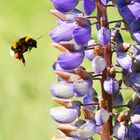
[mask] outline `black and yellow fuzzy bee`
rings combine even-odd
[[[17,59],[19,59],[24,65],[25,63],[25,59],[23,54],[28,51],[31,51],[33,47],[34,48],[37,48],[37,41],[28,36],[24,36],[26,37],[21,38],[14,42],[12,46],[11,47],[10,52],[11,56],[12,56]]]

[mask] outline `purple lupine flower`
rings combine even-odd
[[[75,92],[77,97],[80,97],[88,94],[92,86],[92,82],[89,80],[79,80],[77,81],[76,81],[73,83],[74,91]]]
[[[69,70],[74,69],[80,66],[80,65],[83,61],[84,57],[84,54],[80,52],[76,52],[72,53],[66,53],[62,54],[58,57],[57,61],[60,66],[61,67],[65,70]]]
[[[80,138],[83,139],[88,139],[93,137],[93,136],[96,132],[96,125],[94,121],[88,120],[87,121],[87,122],[80,127],[78,131],[79,135]]]
[[[92,65],[93,71],[97,74],[101,73],[101,72],[105,69],[106,65],[105,59],[101,56],[96,56],[92,61]]]
[[[51,31],[50,34],[51,39],[55,42],[65,41],[69,41],[73,38],[72,37],[73,30],[77,28],[77,25],[74,23],[64,23],[60,25],[56,28]]]
[[[127,21],[129,22],[138,20],[140,17],[140,3],[139,2],[136,2],[129,4],[120,8],[119,7],[119,12],[122,17]]]
[[[73,85],[69,83],[63,82],[58,82],[60,83],[55,83],[51,84],[50,88],[51,92],[53,95],[54,96],[59,98],[63,98],[66,99],[70,98],[74,96]]]
[[[79,113],[77,109],[71,108],[59,107],[55,107],[57,108],[53,108],[50,110],[50,114],[51,116],[56,122],[61,123],[70,123],[74,121],[78,116]]]
[[[118,63],[122,68],[126,70],[130,70],[132,66],[132,57],[128,55],[126,54],[128,53],[122,52],[119,51],[117,55],[117,59],[116,57]]]
[[[96,125],[102,125],[107,122],[110,116],[109,112],[107,111],[103,108],[102,108],[95,113],[95,117]]]
[[[68,12],[74,9],[79,2],[79,0],[51,0],[51,1],[56,9],[61,12],[63,13]]]
[[[89,15],[94,11],[96,7],[96,3],[95,0],[82,0],[82,4],[83,10],[85,13],[85,14]]]
[[[112,95],[119,91],[119,83],[116,79],[108,77],[104,82],[103,86],[105,91],[109,94]]]
[[[101,27],[101,29],[99,29],[97,36],[99,42],[103,45],[105,45],[110,41],[111,37],[111,32],[108,28],[104,27]]]
[[[75,42],[79,45],[84,45],[90,40],[91,36],[91,32],[89,27],[79,27],[81,26],[77,27],[77,28],[73,30],[73,38]]]

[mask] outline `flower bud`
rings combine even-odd
[[[108,77],[104,82],[103,86],[105,91],[109,94],[112,95],[116,93],[117,91],[118,93],[119,87],[119,83],[116,79]]]
[[[105,59],[101,56],[96,56],[92,61],[92,65],[93,71],[97,74],[101,73],[102,71],[103,73],[104,68],[105,70],[106,64]]]
[[[108,28],[104,27],[101,27],[101,29],[99,29],[97,36],[99,42],[103,45],[105,45],[110,41],[111,37],[111,32]]]
[[[126,125],[125,127],[125,125],[121,123],[120,127],[118,129],[118,139],[123,140],[124,140],[124,139],[128,132],[128,129]]]
[[[124,69],[126,70],[130,70],[132,66],[132,57],[131,57],[125,53],[123,52],[118,52],[117,57],[117,61],[120,66]]]
[[[103,108],[102,108],[95,113],[95,117],[96,125],[102,125],[107,122],[110,116],[109,112],[107,111]]]

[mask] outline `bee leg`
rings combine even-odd
[[[25,65],[25,59],[23,55],[21,55],[19,60]]]

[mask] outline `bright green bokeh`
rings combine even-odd
[[[55,18],[48,12],[51,8],[51,3],[47,0],[8,0],[0,0],[0,140],[50,140],[52,136],[56,135],[56,124],[51,119],[49,113],[49,109],[56,105],[51,99],[51,95],[49,89],[49,84],[55,81],[55,76],[52,67],[53,62],[54,62],[59,51],[52,47],[50,39],[48,34],[51,29],[55,27]],[[13,42],[18,38],[25,36],[25,35],[29,35],[35,39],[42,35],[46,35],[38,41],[38,48],[31,51],[31,53],[26,53],[25,58],[27,62],[25,68],[21,62],[12,58],[9,53],[10,48]],[[90,62],[85,61],[84,64],[89,70],[91,69]],[[111,11],[112,16],[117,18],[117,15]],[[95,32],[93,33],[95,38]]]

